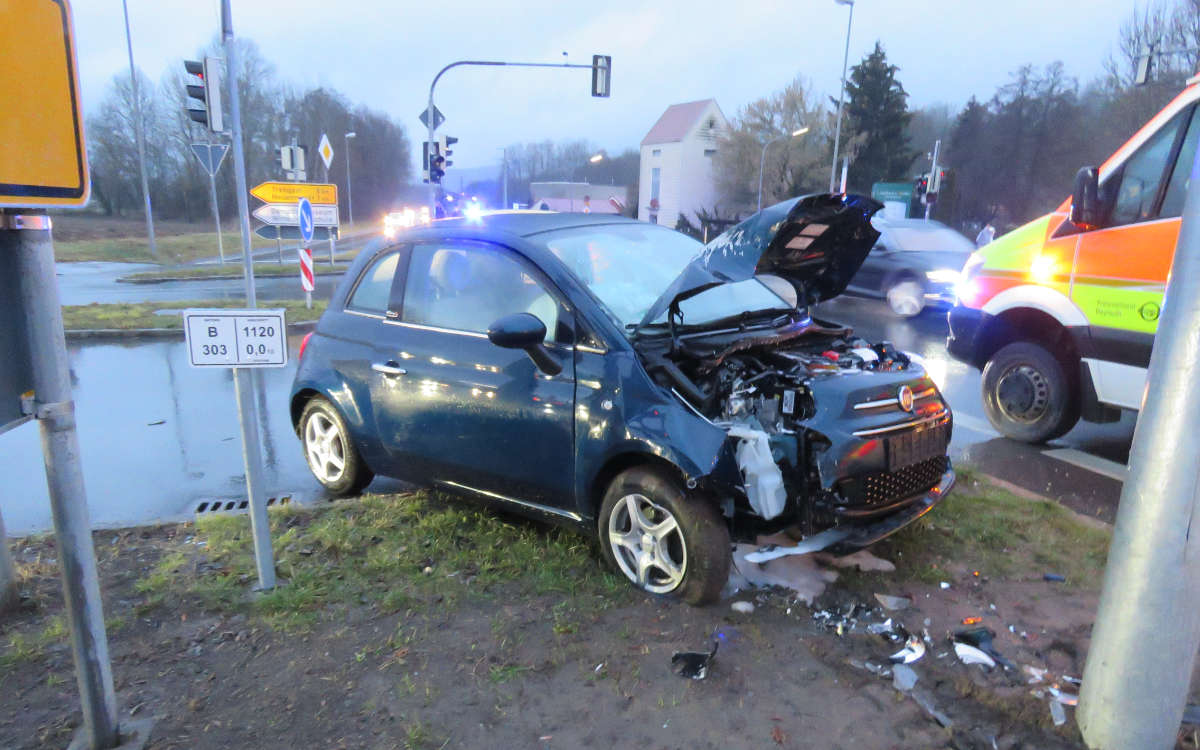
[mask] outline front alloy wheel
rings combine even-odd
[[[613,556],[622,572],[639,587],[652,593],[664,594],[675,590],[683,580],[687,567],[687,547],[676,519],[669,511],[639,494],[630,494],[621,498],[609,517],[608,534]]]
[[[599,541],[604,558],[637,587],[653,594],[674,596],[692,604],[705,604],[716,600],[728,578],[732,561],[728,527],[711,499],[700,494],[686,494],[676,480],[665,471],[644,467],[625,470],[613,479],[602,501],[598,522]]]

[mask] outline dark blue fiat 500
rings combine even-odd
[[[785,530],[800,539],[822,533],[844,551],[871,544],[928,512],[952,486],[954,477],[947,454],[952,413],[916,357],[857,338],[851,329],[811,317],[810,306],[842,292],[878,236],[868,220],[881,205],[860,195],[815,195],[780,203],[751,217],[707,245],[662,227],[611,216],[520,211],[449,220],[399,234],[389,246],[359,254],[301,351],[290,411],[312,473],[333,495],[357,494],[378,473],[488,501],[597,535],[605,558],[638,587],[698,604],[716,599],[730,573],[732,541]]]

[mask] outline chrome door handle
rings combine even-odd
[[[406,375],[406,370],[397,366],[387,363],[373,363],[370,368],[377,372],[390,376]]]

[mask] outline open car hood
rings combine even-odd
[[[815,303],[839,295],[863,263],[879,235],[869,220],[883,205],[867,196],[852,194],[815,194],[787,200],[766,208],[726,231],[706,245],[647,311],[639,326],[645,326],[686,299],[718,285],[746,280],[758,275],[770,274],[784,278],[796,288],[800,305]]]

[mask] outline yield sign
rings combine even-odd
[[[326,170],[329,169],[334,153],[328,138],[327,135],[323,133],[318,148],[318,152],[324,163]]]
[[[434,106],[432,106],[433,120],[432,129],[436,130],[444,123],[445,119],[444,115]],[[419,116],[420,121],[428,128],[430,125],[430,108],[428,107]]]
[[[194,154],[203,167],[210,176],[215,176],[219,168],[228,149],[228,145],[224,144],[191,144],[191,148]]]

